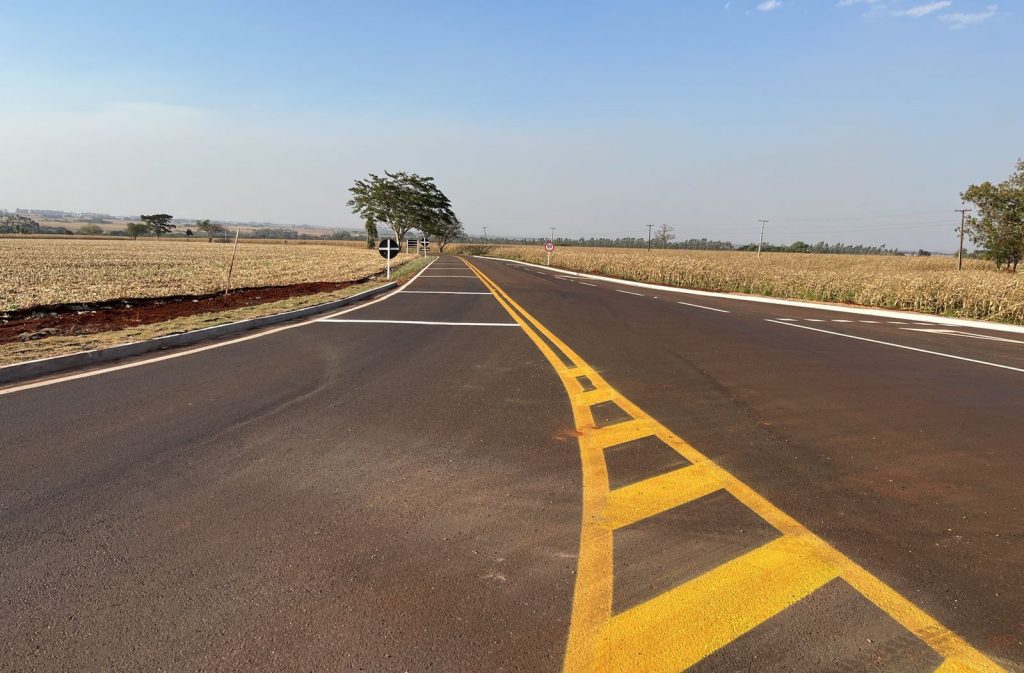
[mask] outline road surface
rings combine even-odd
[[[1019,441],[1024,432],[1024,339],[1007,333],[638,289],[489,260],[442,257],[400,292],[319,319],[112,368],[0,390],[0,670],[605,671],[895,671],[1024,670],[1024,482]]]

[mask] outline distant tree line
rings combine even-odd
[[[877,246],[819,242],[811,244],[801,241],[786,245],[764,244],[761,250],[771,252],[785,252],[862,255],[902,255],[907,254],[899,250],[887,248],[885,244]],[[658,237],[652,237],[652,247],[670,249],[726,251],[756,251],[757,243],[751,243],[738,246],[730,242],[703,238],[695,238],[679,241],[666,240],[665,234],[671,237],[671,230]],[[561,246],[601,247],[618,248],[648,248],[648,239],[641,237],[589,237],[569,238],[555,237],[554,244]],[[494,244],[542,244],[547,238],[514,238],[489,236],[485,241]],[[484,237],[460,239],[472,243],[485,243]],[[922,250],[916,254],[931,254]]]
[[[0,234],[54,234],[69,235],[73,233],[70,229],[63,227],[43,226],[31,218],[19,214],[0,211]]]

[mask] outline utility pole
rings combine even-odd
[[[556,228],[557,227],[550,227],[550,236],[549,240],[553,242],[554,240],[554,232]]]
[[[958,263],[958,271],[962,271],[963,245],[966,213],[973,211],[970,209],[958,209],[954,211],[961,213],[961,225],[959,233],[959,245],[957,261]]]
[[[485,226],[483,227],[482,227],[484,235],[485,243],[486,244],[488,240],[487,237],[487,227]]]
[[[652,224],[648,224],[649,233],[648,244],[648,251],[652,250],[651,249],[652,231],[654,225]]]
[[[757,252],[757,257],[759,258],[761,254],[761,249],[762,249],[764,229],[766,224],[769,220],[763,219],[759,220],[761,226],[760,231],[759,242]]]

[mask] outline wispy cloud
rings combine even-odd
[[[874,4],[882,0],[839,0],[836,6],[841,7],[845,7],[854,5],[859,4]]]
[[[951,0],[941,0],[938,1],[916,6],[903,10],[898,10],[893,12],[893,16],[903,16],[915,18],[919,18],[940,10],[944,9],[952,5]]]
[[[971,13],[952,13],[939,16],[939,20],[949,24],[951,28],[960,29],[979,24],[991,18],[997,14],[999,7],[998,5],[989,5],[983,11]]]
[[[779,0],[765,0],[757,5],[756,9],[759,11],[766,12],[771,11],[777,9],[781,7],[783,3]]]

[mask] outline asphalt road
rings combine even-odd
[[[395,295],[315,321],[137,366],[0,392],[0,670],[549,671],[567,670],[842,671],[1024,670],[1024,472],[1020,465],[1024,415],[1024,336],[645,290],[475,258],[481,279],[461,260],[445,256]]]

